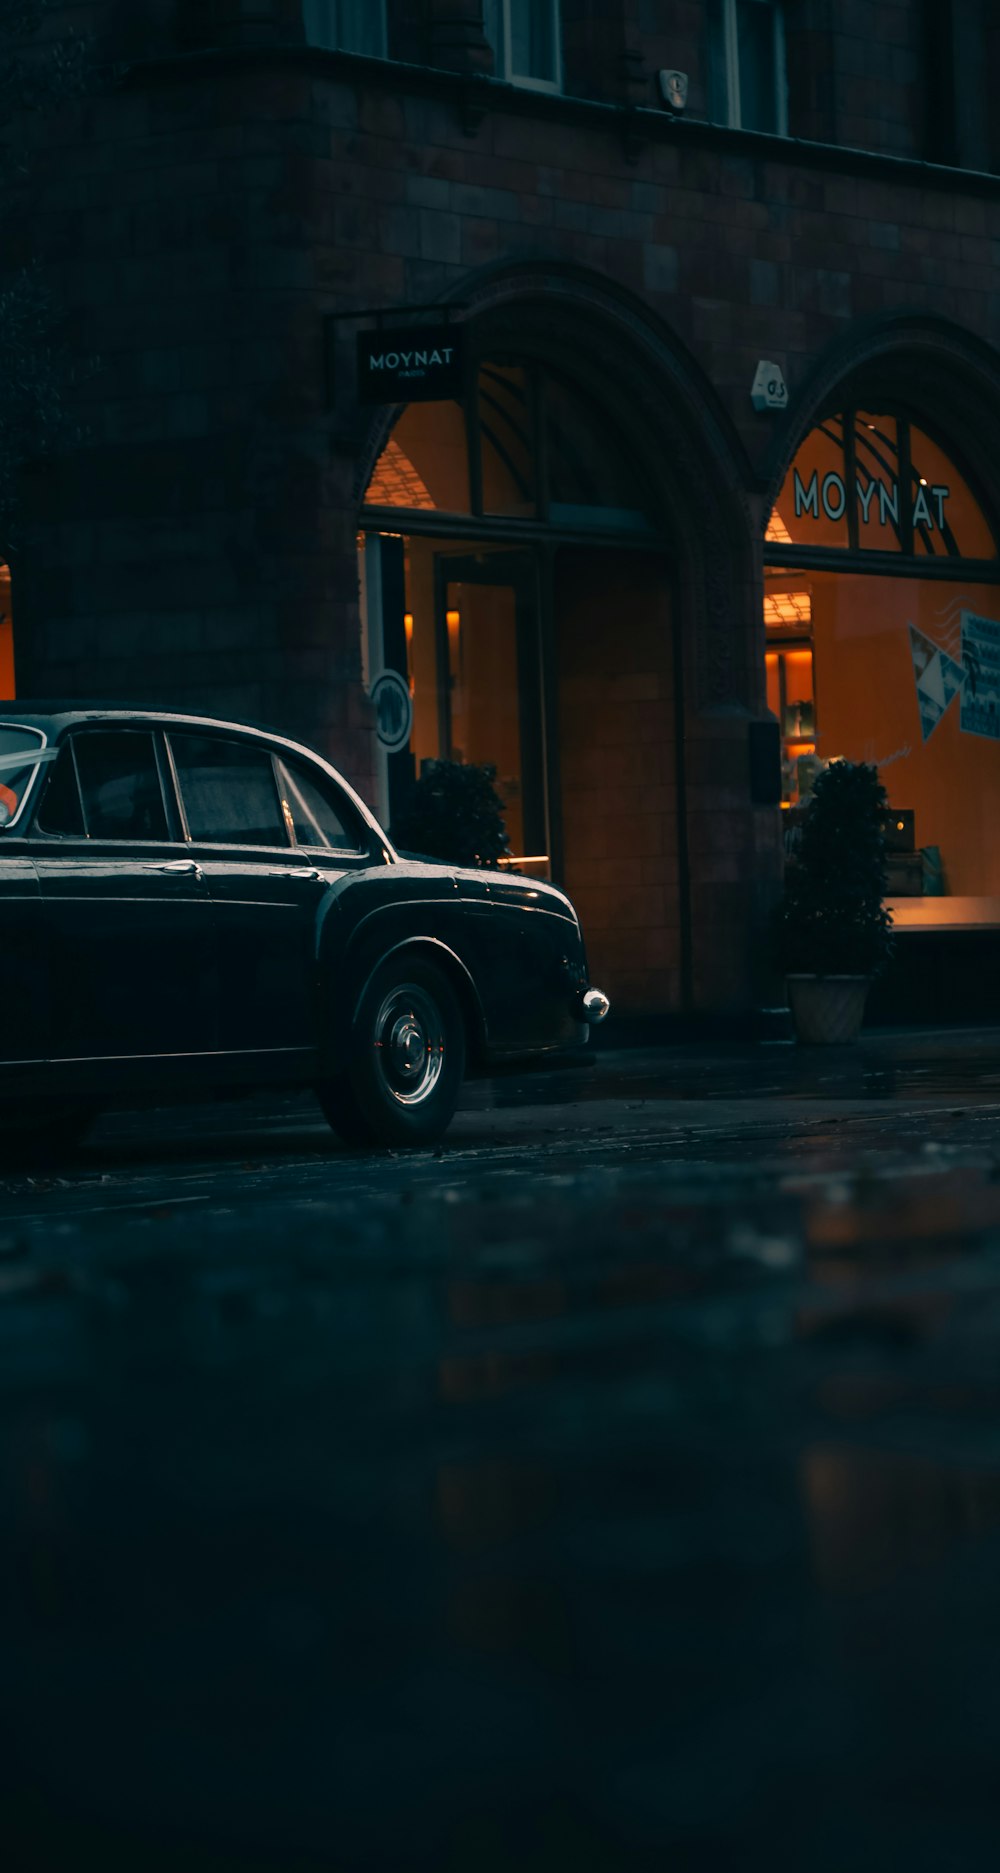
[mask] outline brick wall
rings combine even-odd
[[[681,967],[679,890],[677,879],[678,831],[677,760],[668,566],[652,556],[573,552],[559,555],[556,588],[557,661],[559,672],[558,724],[563,808],[566,882],[585,928],[592,980],[613,988],[618,1010],[678,1005]]]
[[[781,364],[795,401],[834,345],[861,347],[872,317],[902,312],[951,321],[971,338],[993,344],[1000,314],[1000,194],[895,166],[823,165],[796,150],[708,134],[696,124],[484,89],[478,121],[458,80],[391,72],[364,82],[337,59],[292,51],[137,73],[38,129],[36,246],[79,349],[100,362],[78,392],[84,439],[57,469],[33,478],[16,579],[20,686],[171,701],[272,720],[326,747],[364,788],[372,778],[370,723],[362,695],[355,548],[359,471],[372,426],[354,406],[348,337],[342,346],[334,407],[327,406],[323,315],[352,306],[395,306],[466,294],[490,265],[533,267],[542,282],[562,267],[622,294],[621,344],[638,325],[670,335],[691,403],[740,483],[727,491],[744,536],[738,580],[714,600],[730,639],[714,689],[701,678],[703,596],[737,548],[709,531],[677,470],[678,503],[662,510],[665,541],[706,528],[670,621],[682,643],[696,988],[702,1001],[746,999],[749,929],[762,884],[777,868],[773,820],[747,800],[746,722],[763,708],[759,589],[751,568],[781,421],[752,412],[749,391],[758,358]],[[632,634],[612,673],[596,640],[590,671],[562,637],[567,857],[578,892],[596,894],[586,840],[603,839],[606,861],[632,865],[635,919],[626,926],[592,897],[592,941],[634,995],[675,1002],[679,965],[671,675]],[[861,137],[899,155],[917,149],[915,6],[804,0],[789,9],[790,49],[809,78],[795,94],[816,134]],[[643,0],[616,8],[566,4],[567,58],[581,92],[615,55],[614,97],[628,102],[638,47],[649,79],[660,63],[697,68],[701,7],[678,4],[666,30]],[[586,782],[588,692],[597,672],[607,692],[601,750],[655,749],[613,813]],[[655,456],[673,379],[631,397],[629,420]],[[136,21],[149,27],[146,50],[163,49],[171,20],[153,1]],[[613,817],[658,847],[617,854],[608,847]],[[124,15],[95,6],[76,12],[120,28]]]

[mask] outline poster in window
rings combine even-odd
[[[942,647],[916,628],[911,622],[908,628],[923,742],[929,739],[965,681],[965,671]]]
[[[987,619],[964,610],[961,615],[962,641],[962,659],[965,675],[962,691],[960,721],[963,732],[1000,741],[1000,622]]]

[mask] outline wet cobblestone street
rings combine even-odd
[[[0,1172],[0,1638],[5,1671],[0,1820],[4,1866],[242,1873],[411,1867],[448,1873],[730,1867],[983,1869],[1000,1855],[996,1678],[1000,1667],[1000,1035],[882,1036],[831,1056],[782,1048],[599,1055],[593,1068],[473,1085],[442,1151],[373,1159],[341,1151],[306,1102],[109,1117],[71,1162]]]

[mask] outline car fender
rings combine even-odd
[[[365,995],[378,970],[392,958],[418,957],[437,966],[456,992],[465,1018],[468,1049],[471,1062],[482,1058],[487,1042],[485,1016],[478,988],[465,962],[447,942],[426,931],[410,931],[383,945],[378,941],[377,925],[385,920],[374,912],[355,933],[344,955],[337,985],[327,1003],[326,1044],[335,1059],[343,1059]]]

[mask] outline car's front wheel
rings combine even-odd
[[[430,962],[403,957],[388,959],[368,982],[357,1011],[346,1073],[318,1087],[319,1101],[330,1124],[348,1143],[422,1147],[439,1140],[454,1115],[465,1066],[465,1024],[457,996],[446,976]]]

